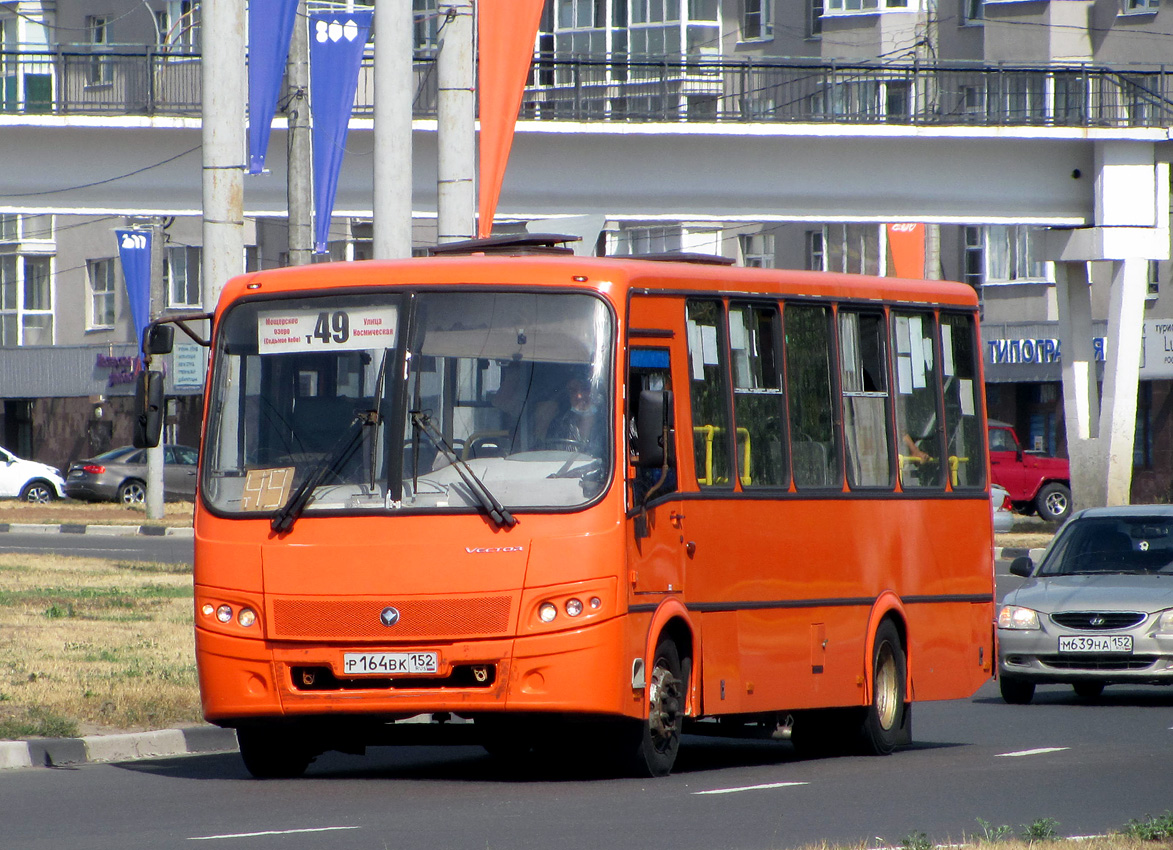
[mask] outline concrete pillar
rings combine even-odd
[[[443,25],[437,61],[438,107],[438,241],[442,243],[473,238],[475,234],[476,199],[475,180],[475,118],[473,50],[474,40],[473,6],[471,0],[453,0],[444,3],[446,19]]]
[[[1066,428],[1074,501],[1077,508],[1129,504],[1148,259],[1168,259],[1170,247],[1169,210],[1169,164],[1159,159],[1154,144],[1113,141],[1096,144],[1094,227],[1050,232],[1047,242],[1047,256],[1055,260]],[[1092,332],[1090,261],[1100,261],[1110,270],[1102,397],[1098,390]]]

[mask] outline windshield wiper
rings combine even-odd
[[[510,528],[516,524],[517,520],[495,497],[467,463],[455,452],[442,435],[431,423],[428,416],[420,411],[412,411],[410,415],[414,426],[423,432],[456,470],[466,485],[492,520],[499,526]]]
[[[359,411],[347,430],[337,442],[330,454],[311,470],[300,486],[293,493],[283,507],[278,510],[271,520],[271,529],[279,534],[288,531],[301,515],[314,491],[329,475],[337,473],[350,459],[360,444],[364,428],[378,423],[378,410]]]

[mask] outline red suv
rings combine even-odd
[[[988,428],[992,481],[1006,488],[1015,509],[1023,513],[1037,512],[1041,518],[1060,523],[1070,515],[1072,508],[1069,461],[1065,459],[1045,456],[1041,454],[1024,450],[1019,442],[1012,426],[1003,422],[989,419]]]

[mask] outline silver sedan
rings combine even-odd
[[[142,504],[146,493],[147,463],[146,450],[127,445],[92,458],[76,461],[69,466],[65,481],[65,494],[71,498],[90,501],[113,500],[128,506]],[[191,500],[195,494],[198,453],[197,448],[170,444],[164,448],[164,490],[166,499]]]
[[[1068,683],[1081,698],[1096,699],[1108,684],[1173,684],[1173,506],[1133,506],[1089,509],[1075,515],[1057,535],[1037,566],[1025,557],[1013,561],[1010,572],[1028,579],[1003,599],[997,621],[1000,691],[1006,703],[1029,704],[1037,684]]]

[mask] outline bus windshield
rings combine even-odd
[[[613,319],[603,300],[583,293],[448,290],[436,292],[386,292],[251,301],[238,304],[223,316],[214,346],[214,367],[201,486],[203,496],[216,512],[250,514],[284,511],[305,490],[298,512],[478,511],[493,503],[508,509],[576,508],[598,498],[611,479],[613,401],[611,387]]]

